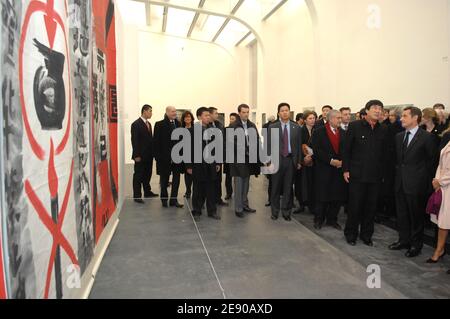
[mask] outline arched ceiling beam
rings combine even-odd
[[[154,0],[132,0],[134,1],[144,3],[148,3],[154,5],[162,6],[164,7],[177,9],[190,11],[202,14],[221,17],[228,19],[237,21],[242,24],[246,27],[253,33],[259,44],[261,48],[263,48],[263,44],[262,40],[260,36],[256,31],[249,23],[242,19],[232,14],[214,11],[206,10],[202,8],[198,8],[189,6],[183,6],[162,1]]]
[[[196,12],[190,27],[188,32],[187,37],[190,38],[194,29],[195,26],[200,16],[201,15],[197,12]],[[202,9],[204,5],[206,1],[206,0],[200,0],[198,7],[198,8]]]
[[[212,42],[215,42],[228,24],[231,20],[230,18],[227,18],[222,25],[212,40]],[[239,0],[234,7],[231,12],[231,15],[235,15],[235,14],[239,9],[245,0]]]

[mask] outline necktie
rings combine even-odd
[[[403,156],[404,156],[408,147],[409,142],[409,138],[411,134],[411,132],[407,131],[409,132],[406,132],[405,138],[403,142],[402,152]]]
[[[146,122],[147,128],[149,132],[151,131],[151,127],[149,122],[147,120]]]
[[[171,122],[174,129],[176,129],[176,124],[174,120],[171,121]]]
[[[283,142],[282,155],[283,157],[287,157],[289,154],[289,149],[288,142],[289,144],[288,132],[287,125],[284,126],[283,137]]]
[[[248,124],[244,123],[243,124],[244,132],[247,139],[248,137],[248,132],[247,125]]]

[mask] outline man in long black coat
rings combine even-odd
[[[222,200],[222,192],[223,170],[223,163],[219,163],[221,168],[219,172],[217,172],[217,177],[215,187],[216,201],[218,206],[228,206],[228,204]],[[225,146],[225,129],[222,123],[218,120],[219,116],[218,109],[214,107],[210,107],[209,109],[210,117],[210,127],[219,129],[222,133],[223,140]]]
[[[349,128],[344,141],[343,164],[344,178],[349,184],[349,208],[347,221],[344,233],[348,244],[355,246],[358,235],[365,245],[369,246],[373,246],[372,238],[374,231],[374,219],[377,208],[381,181],[386,164],[387,152],[388,148],[386,146],[389,142],[387,139],[388,129],[384,124],[380,124],[379,120],[383,110],[383,103],[378,100],[372,100],[367,103],[365,109],[367,114],[364,119],[350,123]]]
[[[186,163],[186,173],[192,175],[193,183],[193,192],[192,201],[193,207],[192,214],[197,218],[202,215],[202,209],[206,201],[207,213],[209,217],[217,220],[221,219],[217,212],[216,190],[215,186],[218,178],[217,174],[220,170],[220,165],[213,161],[207,160],[204,153],[205,147],[212,142],[212,139],[206,140],[204,139],[205,131],[209,129],[210,110],[207,107],[202,107],[197,110],[197,118],[201,122],[194,124],[193,134],[191,137],[191,157],[192,155],[191,163]],[[194,144],[201,141],[202,145],[202,157],[200,162],[195,162],[195,156],[194,152],[196,149]],[[200,133],[200,137],[195,135]]]
[[[172,161],[171,154],[173,146],[179,141],[172,141],[171,138],[172,132],[177,128],[181,128],[181,124],[177,119],[176,109],[173,107],[167,107],[165,116],[163,120],[156,123],[155,125],[153,149],[157,166],[157,173],[160,177],[161,195],[161,199],[163,207],[168,207],[168,202],[169,198],[167,189],[169,184],[169,179],[172,174],[172,182],[169,206],[180,208],[184,207],[184,205],[179,204],[177,199],[180,180],[180,175],[183,169],[183,164],[176,164]]]
[[[341,114],[338,110],[331,110],[327,116],[327,124],[316,129],[312,136],[313,156],[314,160],[315,196],[316,201],[315,212],[315,220],[314,227],[319,230],[326,220],[327,224],[339,230],[342,229],[337,220],[338,215],[341,205],[347,200],[347,189],[342,170],[342,148],[344,137],[344,131],[340,128]]]

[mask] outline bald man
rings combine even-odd
[[[157,166],[157,173],[160,177],[161,195],[160,194],[163,207],[168,207],[168,203],[171,207],[182,208],[185,206],[178,202],[178,192],[180,181],[180,175],[183,169],[182,165],[173,163],[171,156],[172,148],[178,141],[171,141],[171,136],[174,129],[181,127],[181,123],[177,120],[177,115],[176,108],[170,106],[166,108],[166,113],[163,120],[156,123],[154,131],[154,145],[153,149]],[[172,181],[170,199],[168,193],[169,179],[172,174]]]

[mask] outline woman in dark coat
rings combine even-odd
[[[302,149],[304,157],[302,173],[302,184],[301,191],[302,201],[301,205],[308,207],[310,213],[314,214],[314,164],[312,154],[312,136],[314,129],[315,124],[317,120],[317,114],[312,111],[308,111],[304,113],[304,117],[305,125],[301,128],[302,144]]]
[[[189,111],[185,111],[182,115],[181,120],[182,127],[187,129],[189,130],[191,134],[191,139],[193,136],[193,130],[194,118],[193,114]],[[186,173],[186,168],[185,166],[183,170],[184,174],[184,177],[186,189],[186,193],[185,193],[184,197],[188,199],[191,198],[192,192],[192,185],[193,181],[192,179],[192,175]]]
[[[422,112],[422,121],[420,127],[433,135],[433,140],[437,148],[439,148],[441,141],[441,135],[443,132],[443,127],[439,125],[439,120],[437,112],[431,108],[425,108]],[[439,162],[439,154],[436,154],[433,164],[433,171],[435,172],[438,166]]]

